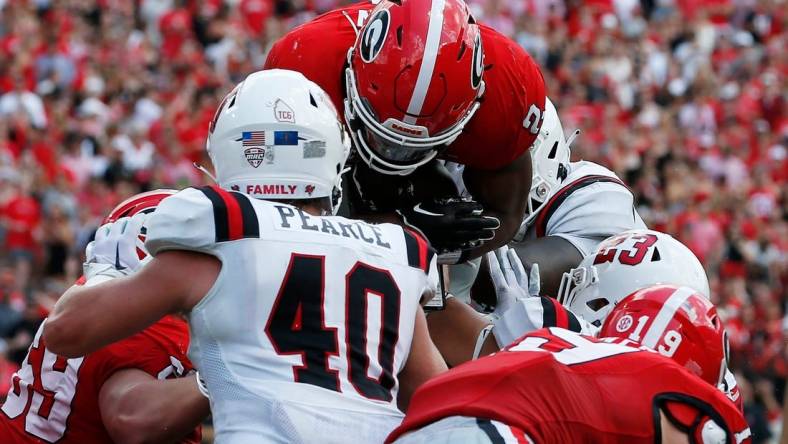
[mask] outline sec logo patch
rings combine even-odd
[[[628,331],[632,326],[633,324],[633,319],[630,315],[626,315],[621,318],[618,321],[616,325],[616,330],[621,333]]]

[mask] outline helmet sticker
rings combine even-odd
[[[326,142],[322,140],[313,140],[303,143],[303,159],[314,158],[320,158],[325,157],[326,153]]]
[[[633,325],[633,317],[627,314],[619,319],[616,325],[616,330],[621,333],[628,331]]]
[[[263,161],[265,157],[265,147],[249,147],[244,152],[245,157],[250,165],[256,169]]]
[[[274,117],[278,122],[295,123],[295,114],[292,108],[288,105],[281,99],[277,99],[274,105]]]
[[[477,34],[475,38],[472,58],[471,85],[474,90],[478,89],[481,85],[484,68],[484,59],[482,43],[480,34]]]
[[[257,168],[264,160],[268,164],[273,163],[273,155],[274,153],[272,147],[267,147],[262,146],[258,147],[251,147],[244,150],[244,154],[247,160],[252,167]]]
[[[360,37],[360,54],[363,61],[370,64],[380,53],[388,33],[390,24],[390,15],[388,9],[382,9],[375,14],[366,25]]]

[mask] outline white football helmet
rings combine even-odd
[[[545,104],[545,115],[543,123],[538,135],[530,150],[532,161],[532,183],[527,202],[526,217],[520,230],[526,229],[531,223],[552,194],[559,188],[569,172],[570,150],[570,145],[579,132],[575,131],[568,142],[565,138],[563,128],[556,109],[550,100],[546,97]]]
[[[341,191],[341,178],[350,149],[350,140],[343,128],[336,110],[327,94],[317,85],[298,72],[286,70],[265,70],[252,73],[223,100],[210,126],[207,149],[214,168],[216,181],[222,188],[243,192],[255,198],[279,200],[308,199],[331,197],[333,208],[338,208]]]
[[[694,254],[684,245],[669,235],[651,230],[640,229],[627,231],[604,240],[597,248],[595,252],[585,257],[577,267],[563,274],[557,298],[561,303],[576,315],[593,324],[599,326],[616,305],[625,297],[643,288],[663,284],[689,287],[709,299],[710,293],[708,281],[704,268]]]

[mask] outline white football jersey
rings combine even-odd
[[[187,189],[163,201],[149,220],[146,246],[152,255],[171,249],[197,251],[216,256],[223,266],[214,287],[189,314],[191,341],[189,355],[205,381],[209,392],[217,443],[380,443],[404,416],[397,408],[398,374],[404,367],[410,350],[416,313],[422,296],[432,297],[439,283],[435,255],[422,237],[391,224],[374,225],[340,217],[314,217],[290,205],[258,200],[213,186]]]
[[[561,187],[548,197],[548,201],[530,225],[523,223],[516,237],[519,241],[548,236],[557,236],[566,239],[584,256],[593,252],[601,241],[611,236],[627,230],[647,228],[634,206],[634,198],[631,192],[612,171],[598,164],[586,161],[570,162],[568,175]]]
[[[647,228],[634,207],[634,198],[631,192],[613,172],[602,166],[588,161],[570,162],[569,173],[562,186],[548,197],[548,204],[541,208],[539,214],[529,226],[523,223],[515,238],[516,242],[547,236],[557,236],[566,239],[584,256],[594,252],[599,243],[610,236],[632,229],[643,229]],[[478,274],[478,261],[450,266],[450,292],[466,302],[470,302],[470,289]],[[462,176],[464,166],[447,161],[446,165],[462,196],[471,197],[466,188]]]

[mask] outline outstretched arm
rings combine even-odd
[[[193,375],[175,379],[159,380],[139,369],[127,369],[116,372],[103,385],[99,393],[99,406],[103,423],[115,443],[131,444],[175,442],[185,437],[201,424],[202,420],[210,413],[209,400],[198,391],[196,380]]]
[[[541,294],[556,298],[563,274],[576,266],[582,261],[583,257],[578,249],[565,239],[557,236],[547,236],[519,243],[514,243],[509,246],[516,251],[521,261],[527,265],[538,264],[540,273],[541,289]]]
[[[520,157],[510,164],[500,169],[493,171],[487,171],[469,168],[465,169],[463,177],[466,186],[472,197],[484,207],[484,215],[497,218],[500,222],[500,226],[496,231],[493,239],[472,250],[470,258],[478,257],[486,252],[494,250],[510,242],[518,231],[524,216],[526,208],[526,199],[530,190],[532,176],[531,153],[526,151]]]
[[[448,370],[446,364],[430,338],[423,310],[419,308],[416,314],[413,339],[409,356],[405,366],[398,376],[400,385],[398,395],[398,406],[402,411],[406,411],[411,398],[418,387],[433,377]]]
[[[48,348],[54,353],[69,358],[81,356],[142,330],[168,314],[190,310],[212,288],[222,266],[217,258],[205,254],[182,251],[169,251],[161,253],[138,272],[130,276],[118,278],[92,287],[74,286],[61,297],[45,325],[43,334]]]
[[[458,299],[453,297],[447,300],[445,309],[430,314],[427,318],[430,334],[438,350],[449,365],[453,367],[473,359],[473,354],[480,334],[484,328],[491,324],[489,319]],[[498,348],[492,334],[489,334],[486,339],[480,339],[483,341],[480,355],[484,356],[496,352]]]

